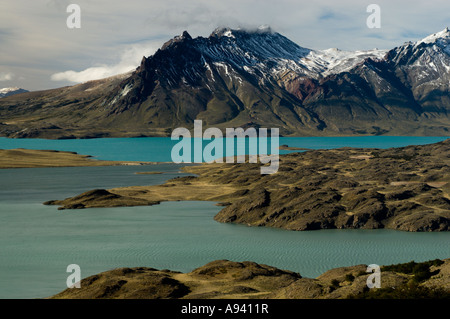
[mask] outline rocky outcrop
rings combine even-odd
[[[312,150],[301,153],[293,153],[280,156],[280,166],[277,173],[269,175],[260,175],[260,164],[208,164],[186,167],[185,171],[198,175],[173,179],[162,185],[129,187],[110,190],[115,195],[107,194],[91,197],[89,193],[60,202],[56,201],[51,203],[63,205],[75,205],[86,202],[93,207],[109,207],[114,204],[133,205],[145,205],[145,201],[206,200],[219,202],[224,207],[215,217],[216,221],[258,226],[274,227],[292,230],[343,229],[373,229],[386,228],[408,231],[448,231],[450,227],[450,139],[436,144],[386,149],[369,149],[347,148],[328,150]]]
[[[88,191],[77,196],[63,200],[55,200],[44,202],[44,205],[60,205],[59,210],[68,209],[80,209],[84,208],[107,207],[114,207],[137,206],[146,206],[155,205],[161,203],[158,201],[151,201],[142,199],[123,196],[112,193],[104,189],[97,189]]]
[[[382,150],[370,149],[345,149],[294,153],[281,157],[279,173],[267,176],[252,174],[247,168],[235,166],[232,172],[221,177],[222,182],[228,177],[227,183],[236,183],[240,177],[247,176],[247,181],[239,184],[250,190],[246,196],[233,201],[214,218],[219,222],[243,223],[248,225],[277,227],[295,230],[307,230],[337,228],[361,228],[368,229],[387,228],[410,231],[448,231],[450,224],[450,200],[447,188],[450,177],[450,140],[438,144]]]

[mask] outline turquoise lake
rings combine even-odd
[[[66,269],[69,264],[79,264],[82,278],[118,267],[144,266],[182,271],[188,271],[217,259],[240,261],[249,260],[299,272],[304,277],[316,277],[330,268],[360,264],[388,264],[450,257],[450,233],[412,233],[388,230],[328,230],[300,232],[217,223],[212,218],[222,209],[211,202],[169,202],[147,207],[103,208],[68,211],[60,211],[54,206],[41,205],[44,201],[69,197],[94,188],[109,188],[122,186],[159,184],[170,178],[186,175],[180,171],[181,164],[161,163],[155,165],[139,166],[2,169],[0,176],[0,298],[43,298],[54,294],[66,288]],[[166,138],[124,138],[80,140],[45,140],[0,138],[0,149],[18,148],[67,150],[92,155],[100,159],[170,162],[170,149],[176,142]],[[348,146],[383,148],[432,143],[444,140],[444,137],[321,137],[317,138],[280,138],[280,145],[320,149]],[[143,171],[165,172],[159,175],[146,175],[134,174]]]
[[[95,156],[97,159],[108,160],[139,161],[172,162],[171,153],[172,147],[179,141],[161,137],[162,138],[114,138],[92,139],[51,140],[39,139],[16,139],[0,138],[0,149],[24,148],[29,149],[48,149],[66,151],[72,151],[82,154]],[[279,145],[286,144],[291,147],[300,147],[314,149],[330,149],[342,147],[362,147],[379,148],[400,147],[410,145],[418,145],[434,143],[444,140],[450,137],[426,137],[392,136],[367,136],[362,137],[279,137]],[[242,148],[235,151],[240,153],[245,152]],[[280,154],[287,153],[290,151],[280,151]],[[203,146],[210,142],[204,141]],[[192,141],[192,148],[194,144]]]

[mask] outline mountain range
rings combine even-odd
[[[28,92],[30,91],[21,88],[15,87],[7,87],[9,88],[4,88],[0,89],[0,98],[17,94],[22,93]]]
[[[450,32],[448,28],[415,42],[408,42],[390,50],[342,51],[338,49],[316,50],[304,48],[266,26],[253,30],[218,28],[208,37],[192,37],[186,31],[168,41],[150,57],[143,57],[140,65],[130,73],[62,88],[18,94],[0,99],[0,135],[11,137],[74,138],[134,136],[169,136],[176,127],[192,128],[194,119],[203,119],[203,127],[231,127],[280,128],[280,135],[289,136],[399,135],[425,135],[448,136],[450,127]]]

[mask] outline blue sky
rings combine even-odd
[[[167,40],[187,29],[192,36],[207,36],[218,26],[255,28],[260,25],[270,25],[274,31],[281,33],[301,46],[314,49],[324,49],[335,47],[345,50],[360,50],[376,48],[389,49],[410,40],[415,41],[450,26],[450,0],[415,1],[395,0],[386,1],[370,0],[324,0],[314,1],[292,0],[265,1],[245,0],[198,0],[194,1],[178,0],[129,0],[125,1],[111,0],[2,0],[0,8],[0,88],[17,86],[32,90],[54,88],[125,72],[136,67],[144,56],[149,56]],[[81,6],[81,29],[67,29],[66,22],[68,15],[66,9],[71,2]],[[367,16],[366,7],[372,3],[378,4],[381,9],[381,29],[369,29],[366,25]]]

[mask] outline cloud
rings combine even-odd
[[[8,73],[0,72],[0,81],[11,81],[13,79],[14,75],[13,73]]]
[[[2,1],[0,5],[0,72],[19,74],[26,79],[22,80],[14,76],[11,84],[33,90],[59,87],[128,71],[138,66],[143,55],[148,56],[165,41],[186,30],[193,36],[208,36],[215,28],[220,26],[250,28],[266,24],[301,46],[313,49],[324,49],[335,47],[345,50],[361,50],[374,48],[389,49],[410,40],[415,41],[447,27],[450,8],[450,0],[436,0],[416,2],[405,0],[376,0],[381,8],[381,29],[368,29],[366,23],[368,15],[366,8],[373,0],[286,0],[268,1],[246,0],[151,0],[122,0],[79,0],[75,1],[81,8],[82,29],[68,29],[66,23],[68,15],[66,8],[73,0],[34,0],[26,1]],[[153,42],[159,45],[143,47],[142,43]]]
[[[90,67],[81,71],[75,71],[71,70],[55,73],[51,75],[51,81],[67,81],[75,83],[79,83],[108,77],[128,72],[134,70],[139,64],[143,56],[147,56],[153,54],[156,50],[157,46],[153,44],[141,44],[139,45],[134,45],[124,50],[121,55],[119,62],[109,65],[102,64],[97,66]]]
[[[109,77],[117,74],[124,73],[128,72],[128,71],[132,70],[132,67],[127,68],[123,68],[119,66],[101,66],[99,67],[92,67],[79,72],[71,70],[53,74],[51,77],[51,80],[56,81],[67,81],[71,82],[78,83]]]

